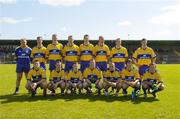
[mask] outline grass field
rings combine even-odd
[[[25,81],[24,77],[20,88],[20,93],[16,96],[11,95],[14,90],[15,84],[15,65],[11,65],[1,64],[0,67],[0,119],[7,119],[11,118],[16,119],[16,118],[21,119],[21,118],[26,119],[64,119],[62,118],[71,119],[96,119],[100,118],[117,119],[174,119],[180,119],[180,65],[158,65],[158,68],[164,80],[165,84],[165,91],[158,93],[158,99],[154,99],[150,94],[146,100],[142,96],[134,102],[130,101],[130,95],[123,97],[121,93],[119,97],[111,96],[107,97],[103,95],[102,96],[90,95],[70,95],[62,96],[58,94],[55,97],[49,96],[45,98],[41,96],[41,92],[39,89],[38,92],[39,93],[36,97],[30,98],[26,91],[24,85],[25,85]]]

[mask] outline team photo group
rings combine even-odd
[[[144,96],[144,98],[147,98],[147,94],[153,95],[154,98],[158,98],[156,93],[164,89],[163,81],[160,74],[156,68],[156,55],[152,48],[147,46],[147,39],[143,38],[140,42],[140,47],[135,50],[131,57],[128,53],[127,49],[122,46],[120,38],[115,39],[115,45],[111,50],[105,43],[104,36],[99,36],[98,43],[94,45],[90,43],[88,34],[84,35],[83,42],[80,46],[74,44],[73,36],[68,36],[68,40],[67,44],[63,45],[59,42],[58,35],[53,33],[52,38],[52,43],[45,47],[43,45],[43,39],[41,36],[37,37],[37,45],[32,48],[28,47],[27,41],[24,37],[20,41],[20,46],[15,49],[16,69],[17,77],[16,82],[16,86],[13,95],[17,95],[19,92],[19,88],[22,77],[24,72],[27,82],[25,87],[32,98],[37,92],[37,88],[40,87],[43,91],[43,96],[52,95],[52,96],[59,92],[60,88],[60,95],[75,94],[79,95],[85,93],[89,94],[106,95],[113,95],[117,96],[123,94],[121,95],[125,96],[130,93],[132,100],[137,99],[141,92]],[[127,91],[128,87],[132,87],[132,92]],[[49,68],[48,70],[45,63],[49,63]],[[49,69],[50,74],[47,75]],[[33,65],[31,68],[31,62]]]

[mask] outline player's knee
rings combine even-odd
[[[158,88],[161,90],[164,90],[164,85],[162,85]]]
[[[47,87],[47,83],[46,82],[42,82],[42,84],[41,85],[43,89],[46,89]]]
[[[142,83],[142,88],[146,88],[144,89],[148,88],[148,85],[146,83]]]
[[[65,85],[66,87],[65,82],[61,82],[60,87],[61,89],[65,89]]]
[[[83,85],[84,88],[87,88],[88,87],[88,83],[86,82],[84,82]]]

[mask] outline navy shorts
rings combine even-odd
[[[103,71],[103,72],[107,70],[107,62],[96,62],[96,66],[102,71]]]
[[[90,63],[89,65],[89,61],[81,61],[80,71],[83,73],[85,69],[89,67]]]
[[[115,62],[115,64],[114,62],[115,66],[118,70],[118,71],[122,71],[125,67],[125,63],[123,62]]]
[[[29,63],[27,64],[23,64],[17,63],[16,68],[16,72],[19,73],[24,73],[22,72],[28,73],[30,70],[30,64]]]
[[[73,64],[76,62],[70,62],[66,61],[65,66],[65,67],[64,71],[67,72],[68,72],[73,69]]]
[[[143,65],[139,67],[139,74],[142,75],[149,69],[149,66],[145,65]]]
[[[56,65],[55,67],[56,61],[54,60],[50,60],[49,63],[49,70],[51,71],[56,69]]]
[[[40,65],[40,67],[44,70],[46,70],[46,66],[45,63],[41,62]]]

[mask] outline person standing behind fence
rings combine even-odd
[[[32,51],[30,47],[28,47],[27,42],[28,41],[24,38],[23,37],[20,41],[20,46],[15,49],[15,53],[16,65],[16,70],[17,76],[16,83],[16,87],[14,92],[13,95],[15,95],[19,92],[19,88],[23,73],[24,71],[26,79],[27,79],[28,72],[30,71],[30,67],[31,57],[30,59],[31,51]]]
[[[48,58],[49,64],[49,70],[51,71],[55,69],[55,65],[57,60],[61,60],[62,62],[62,53],[63,45],[62,44],[58,42],[58,38],[57,34],[53,34],[52,37],[52,43],[47,46],[46,55],[47,60]]]
[[[31,56],[33,62],[36,60],[40,62],[40,67],[44,69],[46,69],[45,63],[46,63],[45,55],[46,51],[46,48],[43,46],[42,41],[43,43],[43,38],[40,36],[38,36],[37,39],[37,46],[36,46],[32,49]]]

